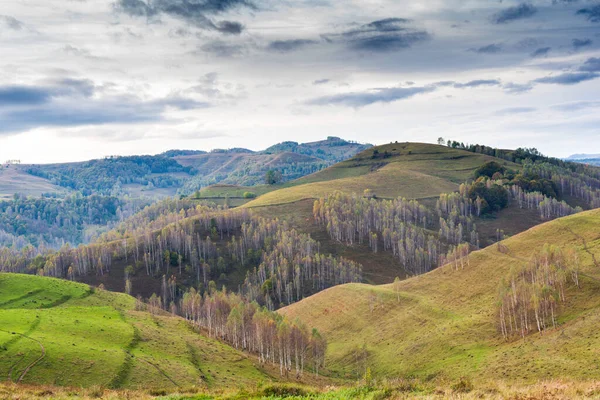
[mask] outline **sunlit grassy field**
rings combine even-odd
[[[193,385],[207,389],[248,387],[259,381],[271,381],[270,375],[257,367],[251,358],[223,344],[192,331],[188,324],[180,318],[167,315],[155,315],[135,310],[135,300],[128,295],[98,290],[91,290],[88,286],[67,281],[28,275],[0,274],[0,381],[87,387],[97,385],[109,388],[164,388],[170,390]]]
[[[305,199],[314,199],[326,196],[336,190],[362,194],[365,189],[371,189],[378,198],[390,198],[403,197],[411,199],[422,199],[436,197],[440,194],[458,190],[458,186],[472,176],[475,169],[488,161],[498,160],[492,157],[436,145],[420,143],[394,143],[367,150],[352,158],[319,172],[286,184],[281,188],[269,192],[246,204],[245,207],[259,207],[290,203]],[[510,168],[519,169],[516,164],[499,160]],[[378,155],[374,155],[374,151],[378,151]]]

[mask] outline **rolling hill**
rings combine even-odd
[[[193,386],[204,389],[253,387],[257,382],[275,380],[250,357],[226,345],[193,331],[184,319],[162,312],[153,314],[137,310],[135,299],[124,294],[110,292],[63,280],[28,275],[0,274],[0,377],[0,381],[84,387],[97,386],[116,389],[165,389],[170,391]]]
[[[307,199],[317,199],[337,190],[362,194],[365,189],[371,189],[378,198],[389,198],[405,197],[411,199],[425,199],[437,197],[440,193],[456,191],[461,183],[471,177],[476,169],[487,162],[495,160],[510,168],[518,169],[519,165],[493,157],[438,145],[422,143],[392,143],[364,151],[349,159],[324,170],[296,180],[275,191],[268,193],[245,205],[250,208],[290,203]]]
[[[280,310],[284,315],[309,321],[327,336],[329,343],[327,362],[332,373],[348,378],[363,374],[366,365],[376,377],[392,376],[414,376],[425,380],[434,378],[455,380],[463,376],[482,382],[497,380],[532,382],[542,379],[563,378],[583,381],[597,378],[600,371],[600,335],[596,328],[600,320],[600,234],[597,227],[600,222],[600,210],[593,210],[543,224],[469,256],[469,265],[457,270],[450,264],[426,274],[391,285],[376,286],[353,284],[334,287]],[[566,292],[566,301],[561,305],[556,328],[505,340],[499,329],[497,304],[499,285],[512,269],[524,266],[545,244],[575,248],[580,261],[580,290],[570,285]]]
[[[0,200],[12,198],[14,194],[19,193],[28,196],[40,196],[45,193],[55,193],[68,194],[70,190],[58,186],[45,179],[28,174],[22,166],[16,165],[0,165]]]
[[[260,321],[241,317],[251,308],[239,308],[237,290],[249,301],[276,310],[296,327],[317,328],[328,342],[324,383],[391,378],[424,383],[428,396],[437,384],[447,387],[455,382],[530,382],[560,378],[583,382],[598,376],[600,335],[595,332],[599,321],[600,257],[600,209],[580,212],[594,207],[598,194],[600,171],[583,165],[527,161],[518,163],[465,149],[419,143],[395,143],[368,149],[349,159],[302,178],[276,185],[247,186],[216,184],[187,199],[162,201],[132,217],[94,244],[41,254],[1,251],[1,269],[66,277],[155,300],[157,293],[187,317],[196,292],[204,296],[201,304],[229,304],[220,321],[228,344],[238,343],[237,331]],[[0,333],[0,373],[15,381],[69,385],[178,390],[193,385],[208,390],[256,387],[258,381],[277,381],[278,372],[256,364],[253,357],[192,331],[185,321],[157,308],[150,314],[131,297],[71,282],[33,276],[5,274],[0,275],[0,320],[8,322]],[[189,171],[212,161],[204,153],[170,152]],[[292,144],[283,144],[279,154],[269,154],[271,166],[286,159],[313,160]],[[535,304],[521,322],[504,316],[506,300],[515,297],[524,308]],[[223,159],[206,170],[231,160],[235,172],[237,159],[257,154],[238,149],[218,154]],[[379,398],[400,389],[381,389],[367,385],[363,398]],[[198,307],[196,317],[208,329],[210,317]],[[347,398],[349,392],[343,389],[322,398]],[[203,200],[217,200],[237,208],[216,207]],[[69,366],[74,374],[57,376],[55,372]],[[483,214],[475,211],[491,193]],[[264,395],[259,389],[247,398]],[[541,333],[536,333],[533,310]],[[546,270],[538,268],[547,259]]]

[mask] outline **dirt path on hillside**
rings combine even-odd
[[[44,358],[46,354],[46,350],[42,343],[38,340],[21,333],[7,331],[5,330],[0,330],[1,331],[11,334],[15,334],[35,342],[40,346],[41,352],[41,356],[29,364],[23,371],[15,383],[20,383],[24,378],[28,372]],[[22,361],[24,357],[19,360],[10,368],[8,377],[11,381],[12,372],[16,365]]]

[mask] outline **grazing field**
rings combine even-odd
[[[8,166],[0,165],[0,200],[13,197],[13,195],[17,193],[29,196],[40,196],[45,193],[67,193],[66,189],[54,185],[48,180],[31,175],[27,173],[19,166],[12,165]]]
[[[228,346],[192,331],[183,319],[166,314],[157,315],[135,310],[135,299],[127,295],[92,289],[88,286],[67,281],[28,275],[0,274],[0,381],[84,387],[101,386],[106,388],[163,389],[170,391],[192,386],[207,389],[251,387],[262,381],[268,382],[274,379],[269,374],[256,366],[252,358]]]
[[[350,379],[364,374],[366,367],[370,368],[374,377],[397,376],[412,376],[424,379],[457,379],[464,375],[478,383],[497,379],[515,382],[535,382],[541,379],[563,378],[584,381],[597,379],[600,373],[600,332],[596,329],[600,321],[600,248],[600,210],[594,210],[546,223],[504,241],[500,247],[495,245],[469,255],[470,265],[458,270],[447,265],[427,274],[406,280],[397,285],[372,286],[363,284],[352,284],[331,288],[281,310],[284,315],[309,321],[328,337],[327,363],[332,374]],[[570,286],[566,293],[566,302],[562,305],[557,328],[506,341],[499,331],[497,297],[499,284],[512,268],[526,264],[532,255],[546,244],[576,248],[580,261],[581,290]]]
[[[437,145],[418,143],[396,143],[369,149],[348,160],[316,173],[288,183],[280,189],[269,192],[246,204],[245,207],[260,207],[290,203],[305,199],[314,199],[325,196],[337,190],[348,192],[361,193],[366,189],[371,189],[378,198],[388,198],[404,197],[410,199],[423,199],[437,197],[441,193],[456,191],[459,185],[471,177],[476,168],[489,161],[498,159],[492,157]],[[514,169],[519,169],[518,165],[500,159],[500,162]]]

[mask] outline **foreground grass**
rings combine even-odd
[[[318,388],[295,385],[270,385],[253,389],[237,391],[206,392],[201,389],[192,387],[169,394],[162,390],[130,391],[109,390],[98,387],[83,389],[46,386],[33,386],[9,384],[0,384],[0,398],[8,400],[75,399],[87,400],[92,399],[108,399],[115,400],[128,399],[195,400],[223,400],[260,399],[277,400],[281,399],[300,400],[346,400],[350,399],[373,400],[397,399],[491,399],[540,400],[595,399],[600,397],[600,381],[576,382],[563,380],[543,381],[530,385],[513,385],[500,381],[487,383],[474,388],[469,381],[461,380],[453,383],[437,384],[419,382],[415,380],[399,380],[379,382],[368,386],[361,385],[338,388],[334,387]]]

